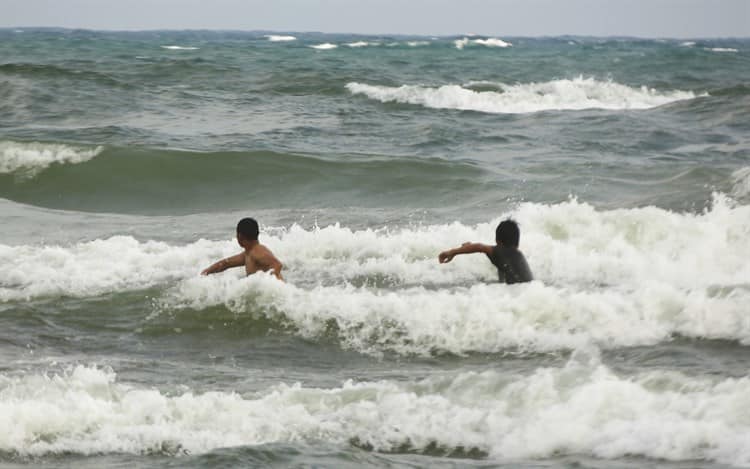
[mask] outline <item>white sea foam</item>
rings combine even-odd
[[[746,307],[750,298],[750,206],[737,205],[719,196],[711,210],[701,214],[683,214],[652,208],[599,211],[589,205],[573,201],[555,205],[522,204],[514,214],[523,229],[522,247],[538,280],[530,284],[511,286],[497,284],[493,266],[481,256],[461,256],[448,265],[437,264],[436,253],[467,240],[491,242],[496,221],[471,227],[459,223],[392,230],[353,230],[335,225],[308,231],[296,226],[264,235],[263,239],[286,265],[287,285],[263,274],[243,279],[239,270],[202,278],[196,274],[214,260],[238,252],[235,241],[200,241],[182,247],[119,236],[65,247],[0,246],[0,302],[59,296],[83,297],[154,287],[163,289],[154,312],[224,306],[239,315],[262,316],[290,326],[293,333],[314,339],[329,332],[332,324],[343,346],[367,353],[393,352],[403,354],[495,352],[510,348],[541,351],[577,348],[591,342],[607,347],[654,344],[676,335],[750,341],[750,322],[746,321]]]
[[[98,155],[104,149],[101,147],[87,148],[69,145],[28,142],[0,141],[0,174],[16,173],[22,176],[33,176],[54,164],[75,164],[87,161]]]
[[[692,41],[681,42],[680,46],[685,47],[692,47],[696,45],[696,43]]]
[[[512,43],[508,42],[502,40],[497,38],[477,39],[470,39],[466,37],[454,41],[455,47],[460,50],[472,44],[485,46],[490,47],[506,48],[512,46]]]
[[[478,284],[471,287],[432,289],[414,287],[391,291],[359,287],[323,286],[307,289],[280,283],[266,275],[241,280],[225,277],[193,278],[181,282],[160,300],[160,309],[174,310],[184,308],[201,309],[221,305],[241,316],[253,317],[262,316],[292,328],[295,334],[313,340],[334,334],[344,348],[375,355],[385,352],[393,352],[402,355],[427,355],[446,352],[460,354],[474,352],[495,353],[507,350],[546,352],[578,348],[593,343],[606,348],[657,344],[677,334],[690,337],[732,339],[750,342],[750,327],[745,319],[750,292],[747,286],[717,290],[708,289],[688,291],[662,283],[632,291],[622,288],[585,289],[547,285],[538,282],[512,287],[495,284]]]
[[[368,43],[370,42],[362,41],[359,41],[355,42],[345,44],[349,47],[354,48],[366,47],[372,44]]]
[[[455,47],[460,50],[461,50],[469,44],[470,40],[467,38],[463,38],[454,41]]]
[[[738,52],[738,49],[732,48],[721,48],[718,47],[714,48],[707,48],[705,49],[714,52],[725,52],[734,53]]]
[[[526,203],[519,206],[514,215],[523,225],[523,245],[538,277],[548,282],[583,285],[605,284],[634,286],[661,279],[684,288],[739,283],[746,268],[743,256],[750,249],[747,245],[749,206],[735,205],[718,195],[712,209],[702,214],[677,213],[652,207],[601,211],[575,200],[553,205]],[[291,275],[328,284],[355,282],[359,278],[387,279],[398,286],[470,284],[479,280],[490,280],[494,275],[491,265],[464,257],[457,258],[449,267],[435,265],[435,255],[444,248],[467,240],[492,241],[496,221],[477,225],[457,223],[410,228],[353,230],[337,225],[306,230],[296,225],[264,235],[264,240],[285,260]],[[219,241],[202,240],[182,246],[150,241],[138,241],[127,235],[66,246],[0,246],[0,284],[23,286],[0,296],[2,300],[62,294],[76,296],[93,295],[160,284],[169,278],[180,279],[190,277],[214,257],[235,253],[239,248],[233,240]],[[101,257],[101,253],[119,252],[118,263]],[[741,169],[733,177],[746,182],[747,171]],[[685,270],[705,272],[702,276],[687,275]],[[699,251],[693,246],[706,246]]]
[[[416,85],[405,85],[398,87],[377,86],[353,82],[345,85],[352,94],[362,94],[370,98],[383,102],[397,102],[424,106],[429,108],[467,110],[490,113],[527,113],[552,110],[608,109],[614,110],[647,109],[682,100],[692,99],[696,97],[695,93],[688,91],[660,91],[643,86],[633,87],[613,82],[580,77],[572,80],[564,79],[546,82],[509,85],[497,83],[502,92],[488,91],[476,91],[457,85],[447,85],[436,87],[431,87]]]
[[[267,35],[263,37],[266,37],[269,41],[274,42],[286,42],[298,40],[295,36],[287,35]]]
[[[0,273],[0,301],[18,300],[52,296],[84,297],[151,287],[179,278],[184,278],[197,271],[202,264],[208,265],[210,255],[217,252],[217,242],[199,241],[188,246],[179,247],[157,242],[140,242],[128,236],[117,236],[104,240],[95,240],[66,247],[54,246],[8,246],[0,244],[0,265],[4,271]],[[117,261],[113,262],[111,252],[118,252]],[[24,262],[31,262],[35,264],[24,266]],[[229,242],[223,243],[225,248],[229,247]]]
[[[582,454],[605,459],[636,456],[673,461],[705,460],[740,466],[750,465],[750,419],[746,410],[750,404],[750,379],[710,379],[656,371],[624,378],[585,355],[583,364],[575,358],[563,368],[542,368],[529,375],[510,376],[492,371],[437,375],[418,381],[345,382],[334,388],[317,388],[285,383],[245,396],[225,390],[202,393],[171,394],[118,382],[112,370],[80,366],[54,375],[0,376],[0,452],[23,455],[129,453],[201,454],[218,448],[276,443],[323,443],[340,445],[359,444],[381,451],[425,450],[429,448],[479,450],[500,461]]]
[[[311,46],[310,47],[315,49],[318,50],[330,50],[338,48],[338,45],[330,43],[324,43],[320,44]]]
[[[484,45],[490,47],[496,47],[505,48],[513,46],[511,43],[495,38],[489,38],[487,39],[477,39],[472,42],[480,45]]]
[[[187,46],[167,45],[166,46],[162,46],[160,47],[166,49],[171,50],[198,50],[199,48],[197,47]]]
[[[407,41],[407,43],[406,44],[411,47],[417,47],[426,46],[430,45],[430,42],[428,41]]]

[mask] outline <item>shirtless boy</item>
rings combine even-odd
[[[266,272],[271,271],[280,280],[284,280],[281,274],[283,266],[281,263],[267,247],[259,243],[258,239],[259,229],[257,221],[252,218],[243,218],[237,225],[237,242],[245,251],[235,255],[221,260],[213,264],[201,272],[202,275],[206,275],[224,271],[229,268],[244,266],[246,275],[250,275],[260,271]]]
[[[520,236],[520,231],[515,221],[509,219],[501,222],[496,229],[496,246],[477,243],[465,243],[457,248],[441,252],[439,256],[439,262],[443,264],[451,261],[455,255],[474,253],[484,253],[497,269],[500,282],[509,284],[527,282],[534,279],[524,256],[518,248]]]

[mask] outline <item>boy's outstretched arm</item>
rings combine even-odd
[[[460,247],[444,251],[439,254],[438,259],[441,264],[450,262],[456,254],[483,253],[488,255],[492,253],[493,246],[477,243],[472,243],[468,242],[462,244]]]
[[[283,264],[274,257],[275,262],[271,264],[271,268],[273,272],[277,279],[281,280],[282,282],[286,282],[281,274],[281,271],[283,267]]]
[[[245,257],[244,252],[233,256],[231,256],[221,260],[213,264],[201,272],[201,275],[206,275],[221,272],[229,268],[242,266],[245,265]]]

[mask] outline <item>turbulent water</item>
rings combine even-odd
[[[122,33],[0,29],[0,466],[157,467],[269,466],[685,467],[750,467],[750,40],[671,40],[475,37],[378,37],[285,33],[177,32]],[[521,226],[521,245],[537,280],[526,284],[503,286],[484,255],[462,256],[439,266],[437,253],[466,241],[492,243],[497,222],[510,216]],[[261,221],[261,240],[284,262],[285,284],[264,273],[245,278],[239,269],[205,277],[198,273],[216,259],[240,252],[233,235],[236,221],[247,215]]]

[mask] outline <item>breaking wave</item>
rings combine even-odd
[[[330,50],[338,48],[338,45],[331,43],[324,43],[320,44],[311,46],[310,47],[317,50]]]
[[[417,228],[353,230],[336,225],[310,230],[298,227],[270,229],[262,238],[286,265],[287,285],[263,274],[242,279],[239,270],[202,278],[197,272],[215,260],[237,252],[236,242],[201,240],[183,247],[122,236],[65,246],[0,246],[0,301],[23,301],[64,296],[85,297],[150,288],[161,290],[153,313],[223,307],[242,317],[263,317],[289,327],[293,334],[312,339],[334,335],[344,347],[367,353],[392,352],[402,354],[497,352],[508,349],[543,351],[574,349],[592,342],[604,348],[653,344],[680,336],[733,340],[750,344],[750,324],[746,320],[746,305],[750,299],[750,265],[745,261],[750,255],[750,208],[719,197],[711,210],[701,214],[680,214],[652,207],[603,211],[575,201],[554,205],[522,204],[514,215],[523,228],[522,247],[538,280],[529,284],[510,286],[497,284],[492,265],[480,256],[463,256],[446,265],[437,264],[437,252],[467,240],[490,241],[496,222],[471,226],[458,223]],[[114,262],[109,252],[119,253]]]
[[[274,42],[286,42],[298,40],[295,36],[287,35],[267,35],[265,36],[269,41]]]
[[[0,141],[0,174],[15,174],[25,177],[32,177],[54,164],[76,164],[88,161],[97,156],[102,151],[103,147],[86,148],[72,145],[28,142]]]
[[[196,50],[200,49],[198,47],[188,46],[166,45],[168,46],[161,46],[161,48],[171,50]]]
[[[457,49],[461,50],[470,45],[479,45],[489,47],[506,48],[512,46],[512,43],[508,42],[502,40],[497,38],[477,39],[470,39],[465,37],[454,41],[454,44]]]
[[[388,452],[470,452],[502,461],[580,454],[606,459],[634,456],[673,461],[706,460],[741,466],[750,465],[746,442],[750,437],[750,422],[744,410],[750,390],[749,378],[701,378],[676,373],[652,372],[622,377],[598,362],[594,352],[582,352],[562,368],[541,368],[525,376],[489,371],[439,375],[416,381],[345,381],[339,387],[319,388],[284,383],[250,394],[227,391],[168,393],[120,382],[113,370],[79,365],[53,374],[0,375],[0,425],[8,431],[0,432],[0,451],[29,457],[63,453],[90,455],[103,453],[160,454],[201,454],[219,448],[277,443],[328,443]]]
[[[470,86],[448,85],[433,87],[414,85],[405,85],[398,87],[379,86],[352,82],[345,85],[352,94],[361,94],[384,103],[393,102],[425,106],[429,108],[474,111],[489,113],[508,113],[512,114],[551,111],[594,109],[625,110],[636,109],[649,109],[678,101],[696,98],[696,94],[690,91],[660,91],[643,86],[633,87],[613,82],[580,77],[572,80],[567,79],[553,80],[548,82],[508,85],[500,83],[496,84],[497,91],[475,91]]]

